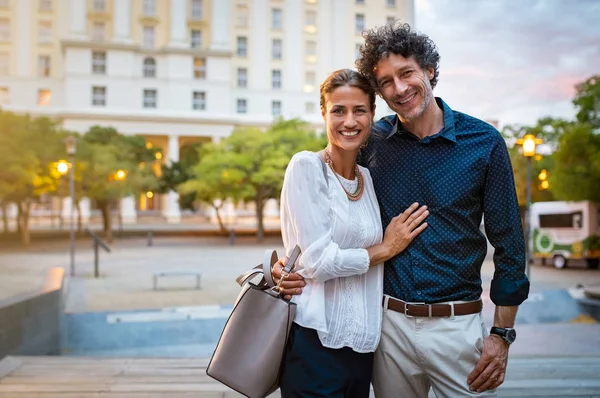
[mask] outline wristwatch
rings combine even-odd
[[[492,327],[490,331],[490,334],[494,334],[499,336],[502,337],[505,342],[509,345],[513,343],[515,341],[516,337],[516,333],[515,329],[511,328]]]

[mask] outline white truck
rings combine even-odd
[[[598,268],[600,261],[600,205],[589,201],[568,202],[560,201],[553,201],[549,202],[536,202],[531,205],[530,210],[531,235],[532,240],[529,244],[533,258],[540,259],[544,266],[549,259],[555,268],[561,269],[567,267],[570,260],[575,259],[585,260],[589,268]]]

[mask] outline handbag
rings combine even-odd
[[[292,270],[300,252],[300,247],[296,245],[283,271],[279,284],[275,284],[271,275],[271,269],[278,259],[276,250],[266,250],[262,264],[239,276],[236,281],[243,288],[228,319],[206,370],[208,375],[238,392],[250,398],[262,398],[274,392],[279,386],[280,370],[293,320],[296,312],[296,304],[284,299],[279,290],[279,285]],[[253,282],[256,276],[263,274],[258,284]]]

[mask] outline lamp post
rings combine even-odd
[[[75,223],[74,218],[75,196],[75,188],[74,184],[75,178],[75,165],[76,143],[76,138],[73,136],[68,136],[65,141],[67,154],[69,155],[71,165],[70,170],[70,177],[69,190],[71,202],[70,215],[70,275],[71,277],[75,276]]]
[[[531,258],[530,237],[531,233],[530,228],[530,206],[532,194],[532,159],[535,155],[537,145],[542,143],[542,140],[537,138],[531,134],[527,134],[521,139],[517,140],[517,144],[522,146],[523,154],[527,160],[527,172],[526,195],[525,226],[526,225],[525,231],[526,241],[526,274],[528,279],[530,279],[530,264]]]
[[[68,162],[64,160],[59,160],[56,167],[60,176],[59,183],[59,195],[60,199],[59,210],[59,229],[62,231],[64,225],[63,214],[62,215],[63,209],[63,187],[62,189],[63,184],[62,178],[69,170],[70,166]]]
[[[127,171],[125,170],[120,169],[115,173],[114,178],[115,180],[119,181],[120,189],[119,187],[121,193],[122,192],[122,183],[127,177]],[[123,232],[122,210],[121,195],[121,194],[119,196],[118,210],[119,228],[119,236],[122,236]]]

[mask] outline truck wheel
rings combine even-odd
[[[600,259],[587,259],[587,265],[589,269],[599,269]]]
[[[567,267],[567,260],[564,256],[560,255],[555,255],[552,260],[552,262],[553,266],[557,269],[562,269]]]

